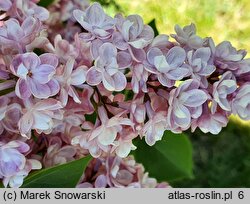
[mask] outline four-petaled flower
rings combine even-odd
[[[74,86],[78,86],[83,84],[86,80],[86,76],[87,68],[86,66],[80,66],[73,70],[75,61],[73,58],[70,58],[65,65],[62,70],[59,70],[56,76],[56,78],[60,84],[61,85],[60,94],[60,100],[65,107],[68,101],[68,95],[71,96],[76,103],[81,103],[79,96],[77,92],[74,87]]]
[[[57,81],[53,77],[54,73],[55,75],[56,68],[58,64],[58,60],[56,56],[52,54],[48,53],[38,56],[34,53],[27,53],[21,54],[16,56],[13,60],[11,65],[11,69],[13,73],[19,78],[17,82],[15,92],[17,96],[23,99],[26,99],[33,95],[38,98],[47,98],[53,96],[57,94],[59,90],[59,85]]]
[[[29,138],[31,137],[31,130],[34,129],[38,132],[50,133],[52,131],[54,124],[53,125],[53,120],[54,118],[62,120],[63,116],[61,112],[58,110],[62,108],[62,104],[58,101],[54,99],[47,99],[39,101],[33,105],[31,101],[27,100],[26,109],[24,110],[24,114],[19,121],[18,124],[19,129],[22,136]]]
[[[187,67],[183,66],[183,64],[186,58],[186,53],[184,49],[176,46],[176,47],[171,48],[165,55],[159,48],[155,47],[154,47],[149,50],[147,54],[147,62],[145,62],[145,68],[150,72],[157,75],[157,77],[160,83],[164,86],[168,87],[172,87],[175,83],[176,80],[180,80],[189,75],[189,70]]]
[[[11,18],[4,22],[4,25],[0,27],[0,48],[3,54],[11,54],[24,53],[26,50],[26,46],[30,44],[33,40],[34,41],[38,34],[40,33],[41,29],[41,23],[38,19],[31,17],[27,17],[22,23],[20,26],[20,22],[13,18]]]
[[[87,41],[94,40],[95,38],[106,39],[110,37],[114,28],[115,22],[115,20],[109,16],[105,14],[100,4],[98,3],[94,3],[84,11],[78,10],[78,9],[73,11],[73,13],[74,17],[83,28],[89,32],[90,33],[82,33],[78,36],[83,39]]]
[[[224,110],[227,111],[231,111],[231,103],[232,97],[229,96],[235,92],[237,88],[237,84],[235,79],[233,75],[229,70],[228,72],[224,73],[219,80],[213,84],[213,98],[212,105],[211,109],[212,113],[215,113],[217,109],[217,105],[218,106]]]
[[[206,102],[208,98],[208,95],[203,90],[199,89],[200,84],[199,82],[195,80],[189,79],[182,83],[178,88],[174,89],[170,92],[169,104],[168,115],[167,114],[168,125],[170,126],[171,130],[178,132],[182,130],[185,130],[189,128],[191,123],[191,118],[195,119],[201,116],[202,112],[202,104]]]
[[[127,82],[126,77],[120,69],[125,67],[119,67],[117,60],[117,56],[119,55],[115,46],[110,43],[104,43],[99,49],[99,56],[95,61],[95,65],[88,70],[87,75],[87,83],[91,85],[97,85],[101,83],[102,82],[105,88],[110,91],[121,91],[126,88]],[[123,52],[120,54],[123,55],[126,59],[127,55]]]
[[[208,85],[207,77],[211,75],[216,69],[214,65],[208,63],[211,56],[211,50],[208,48],[200,48],[195,51],[189,51],[187,54],[188,64],[190,68],[192,78],[195,79],[196,79],[201,82],[201,86],[207,89]]]

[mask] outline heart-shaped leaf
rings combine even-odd
[[[82,176],[85,169],[91,158],[91,156],[88,156],[68,163],[53,167],[41,170],[37,172],[35,172],[27,177],[24,181],[22,188],[45,188],[43,187],[50,188],[74,188],[77,184]]]
[[[188,138],[185,134],[175,134],[169,131],[165,131],[164,135],[162,140],[157,142],[154,146],[148,146],[144,141],[136,139],[134,143],[138,148],[132,153],[135,157],[136,161],[143,164],[145,168],[149,173],[150,176],[155,177],[159,181],[171,181],[183,178],[192,178],[193,176],[192,146]]]

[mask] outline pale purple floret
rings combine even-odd
[[[188,64],[190,68],[191,73],[191,77],[194,79],[196,79],[201,82],[201,86],[204,88],[207,88],[208,86],[208,82],[207,77],[209,77],[216,69],[216,68],[213,64],[209,64],[209,60],[211,56],[211,50],[208,48],[199,48],[195,51],[193,50],[188,52],[187,55]]]
[[[123,113],[118,114],[115,116],[109,119],[105,110],[104,107],[100,107],[98,110],[98,114],[100,118],[101,122],[101,125],[94,130],[93,131],[90,137],[90,140],[97,138],[99,142],[103,145],[112,145],[117,136],[118,132],[121,132],[122,130],[122,126],[129,126],[133,127],[133,125],[134,125],[130,119],[121,117],[121,116]]]
[[[153,41],[154,34],[153,30],[150,26],[146,25],[144,25],[142,18],[138,15],[131,15],[125,18],[121,15],[118,15],[114,18],[118,20],[116,25],[117,31],[113,34],[113,38],[112,39],[114,44],[118,49],[123,50],[129,50],[130,54],[132,55],[133,59],[139,62],[141,62],[145,57],[145,52],[143,49]]]
[[[56,78],[60,84],[61,87],[60,92],[60,96],[59,96],[61,103],[62,101],[63,106],[66,106],[68,101],[68,96],[71,96],[76,103],[81,103],[79,96],[74,86],[79,86],[83,84],[86,81],[86,77],[87,67],[83,65],[84,66],[80,66],[73,70],[75,61],[73,58],[69,58],[66,64],[63,69],[64,70],[57,71],[61,73],[57,73]]]
[[[43,132],[49,134],[52,130],[54,126],[53,118],[54,119],[62,120],[63,118],[62,112],[58,111],[62,108],[62,104],[58,101],[54,99],[46,99],[44,100],[38,101],[37,103],[33,104],[31,101],[27,100],[26,103],[26,109],[23,110],[24,114],[21,118],[18,123],[18,127],[21,135],[24,137],[30,138],[31,136],[31,130],[34,129],[39,133]]]
[[[191,119],[195,119],[201,116],[202,112],[202,104],[206,102],[208,98],[208,96],[204,91],[199,89],[200,84],[199,82],[195,80],[189,79],[182,83],[178,88],[174,89],[170,92],[169,105],[168,114],[167,116],[168,124],[172,131],[177,132],[183,130],[185,130],[189,128],[191,123]]]
[[[5,144],[1,142],[0,145],[0,170],[0,176],[1,178],[5,177],[9,177],[14,175],[19,171],[24,168],[26,160],[25,156],[22,154],[29,150],[29,146],[25,143],[20,141],[12,141],[6,144]]]
[[[41,163],[36,160],[31,159],[29,160],[25,158],[25,154],[30,150],[30,147],[25,143],[21,141],[15,140],[14,140],[7,143],[0,142],[0,178],[3,179],[3,183],[6,188],[9,184],[10,187],[19,187],[22,185],[24,177],[26,177],[31,170],[32,169],[40,169],[41,167]]]
[[[174,86],[175,82],[175,81],[180,80],[189,75],[190,71],[187,67],[183,65],[186,58],[186,53],[184,49],[180,47],[177,46],[172,48],[165,54],[158,48],[154,47],[149,50],[147,54],[147,61],[145,65],[146,70],[154,74],[156,74],[159,81],[163,86],[170,87]]]
[[[22,20],[26,17],[31,16],[43,21],[47,20],[49,17],[49,13],[47,9],[43,7],[39,6],[34,2],[31,0],[0,0],[0,10],[7,11],[7,14],[10,16],[14,16]]]
[[[243,59],[246,55],[247,54],[245,50],[235,50],[237,49],[233,47],[231,43],[227,41],[223,41],[223,42],[217,45],[215,49],[214,60],[215,66],[219,69],[225,70],[229,70],[238,73],[236,72],[241,71],[245,69],[244,66],[245,64]],[[250,70],[250,65],[248,65],[248,70]]]
[[[53,77],[54,73],[55,75],[56,68],[58,64],[58,60],[56,56],[52,54],[48,53],[38,56],[34,53],[27,53],[21,54],[16,56],[13,60],[11,66],[12,72],[19,78],[17,82],[15,92],[17,96],[23,99],[26,99],[33,95],[38,98],[47,98],[54,95],[58,93],[59,89],[59,85],[57,81]]]
[[[126,88],[127,82],[126,77],[120,69],[122,68],[126,68],[128,66],[123,67],[119,67],[117,60],[119,53],[117,53],[117,50],[115,46],[110,43],[104,43],[99,49],[99,56],[95,61],[95,65],[88,70],[87,75],[87,83],[91,85],[97,85],[101,83],[102,82],[105,88],[110,91],[121,91]],[[122,52],[120,58],[127,57],[127,53]]]
[[[175,26],[175,30],[176,34],[172,34],[171,37],[172,37],[182,46],[186,49],[188,50],[193,49],[197,49],[201,47],[202,47],[203,42],[202,38],[196,35],[196,27],[192,22],[191,24],[182,28],[178,25]]]
[[[149,72],[145,69],[143,64],[136,64],[131,68],[132,76],[131,83],[132,89],[134,93],[139,93],[139,91],[147,92],[147,82],[149,74]]]
[[[198,126],[202,132],[207,133],[209,132],[213,134],[219,134],[222,129],[222,127],[226,127],[226,126],[228,122],[228,118],[224,111],[219,111],[213,114],[208,106],[208,103],[204,103],[203,105],[202,114],[199,118],[193,120],[191,126],[192,131],[193,133]]]
[[[5,64],[1,64],[0,62],[0,79],[4,80],[2,79],[6,80],[9,79],[9,74],[10,74],[8,70],[7,69],[7,68]]]
[[[145,24],[139,15],[130,15],[124,18],[120,13],[113,18],[107,15],[99,3],[95,3],[86,8],[85,0],[57,0],[48,7],[49,12],[36,4],[41,0],[0,0],[0,167],[0,179],[6,187],[20,187],[24,179],[32,169],[41,169],[41,160],[45,168],[61,164],[90,155],[94,157],[88,165],[77,187],[94,187],[98,188],[115,187],[168,187],[167,183],[158,184],[155,179],[149,178],[142,165],[138,164],[130,154],[131,150],[135,150],[134,139],[145,139],[146,143],[151,146],[161,140],[166,129],[176,134],[191,128],[192,132],[198,128],[205,133],[218,134],[227,124],[232,113],[244,120],[250,120],[250,59],[244,59],[247,51],[235,49],[230,42],[225,41],[216,46],[212,38],[197,37],[195,24],[191,24],[182,28],[176,24],[175,28],[176,34],[171,35],[176,41],[170,41],[167,35],[154,36],[153,28]],[[35,53],[46,53],[39,56]]]
[[[94,38],[106,39],[110,37],[114,29],[115,21],[114,19],[107,15],[106,15],[104,11],[99,3],[94,3],[84,11],[78,10],[74,10],[73,13],[74,17],[78,22],[88,33],[82,33],[78,36],[83,39],[87,41],[90,41],[96,39]]]
[[[53,53],[59,58],[61,62],[67,62],[68,59],[73,58],[75,59],[76,58],[78,54],[74,46],[67,41],[67,40],[61,38],[63,37],[59,34],[55,36],[54,41],[54,48],[52,50]]]
[[[217,105],[218,106],[224,110],[227,111],[231,111],[231,103],[232,97],[229,96],[235,92],[237,88],[237,84],[235,78],[231,72],[229,71],[225,73],[224,73],[219,80],[213,84],[213,90],[212,97],[213,95],[212,105],[211,109],[212,113],[215,113],[217,109]]]
[[[49,17],[49,13],[47,9],[41,6],[39,6],[35,3],[30,0],[22,0],[23,4],[17,4],[17,9],[22,10],[23,14],[27,16],[32,16],[40,20],[40,21],[44,21],[48,19]]]
[[[237,90],[237,93],[234,99],[233,98],[232,106],[232,110],[234,114],[238,114],[241,119],[246,120],[250,120],[250,84],[248,83],[247,83],[243,85]]]
[[[0,10],[3,11],[8,11],[12,5],[12,2],[9,0],[0,0]]]
[[[20,22],[13,18],[11,18],[3,23],[5,24],[0,28],[0,48],[3,54],[5,54],[22,53],[26,51],[26,46],[30,44],[39,34],[41,30],[41,23],[38,19],[31,17],[27,17],[22,23],[20,26]]]
[[[9,98],[5,96],[1,96],[0,99],[0,134],[2,134],[4,130],[4,125],[3,127],[2,121],[5,117],[6,113],[6,110],[8,106],[9,101],[10,102]]]
[[[0,108],[0,135],[3,131],[4,130],[6,130],[11,133],[19,133],[17,125],[20,119],[22,114],[21,113],[22,109],[20,105],[17,103],[13,103],[7,106],[2,106],[2,108]],[[0,99],[0,104],[3,105],[1,102],[1,96]],[[3,113],[1,110],[5,109]],[[2,114],[2,118],[1,116]]]
[[[50,137],[49,139],[49,143],[46,154],[45,155],[43,158],[43,163],[46,168],[62,164],[69,162],[74,160],[74,157],[76,153],[76,148],[73,146],[68,145],[64,146],[63,147],[62,141],[60,138],[55,136],[56,137]]]
[[[75,138],[72,140],[72,144],[80,144],[80,146],[85,148],[89,150],[90,154],[94,157],[99,157],[102,153],[103,151],[106,152],[110,151],[111,147],[114,146],[117,148],[113,148],[113,151],[117,149],[118,146],[119,148],[119,140],[117,143],[118,136],[119,134],[123,134],[125,129],[125,127],[129,127],[133,128],[134,126],[133,122],[129,119],[121,116],[126,112],[122,112],[118,114],[111,118],[108,118],[107,113],[103,106],[98,109],[98,115],[100,119],[100,125],[96,127],[87,127],[91,130],[88,131],[77,133]],[[121,151],[121,149],[118,149],[117,152],[120,153],[119,156],[124,157],[124,154],[126,157],[129,152],[130,152],[131,148],[133,149],[133,145],[134,144],[130,143]],[[122,136],[125,137],[125,135]]]
[[[148,145],[152,146],[158,141],[162,139],[164,131],[167,129],[167,125],[166,114],[163,112],[158,112],[143,126],[142,133],[145,137],[145,140]]]

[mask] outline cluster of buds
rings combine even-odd
[[[130,151],[136,149],[132,140],[138,137],[145,138],[146,143],[151,146],[161,139],[166,129],[178,134],[190,128],[193,132],[197,128],[206,133],[218,134],[227,125],[229,116],[234,113],[244,120],[250,120],[250,59],[244,59],[247,51],[235,49],[228,40],[216,45],[211,37],[202,38],[197,35],[195,25],[191,24],[182,28],[176,24],[176,34],[170,35],[176,41],[170,41],[170,36],[162,35],[155,36],[152,28],[144,23],[140,15],[130,15],[126,17],[119,14],[113,18],[106,14],[100,4],[95,3],[88,7],[88,2],[77,0],[71,1],[57,0],[46,9],[38,5],[38,0],[0,0],[0,159],[0,178],[6,186],[18,187],[22,185],[23,179],[33,169],[44,168],[68,162],[90,154],[95,158],[86,171],[78,187],[162,187],[168,184],[157,184],[156,180],[148,178],[141,165],[137,164],[129,155]]]

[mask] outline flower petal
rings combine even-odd
[[[116,91],[120,91],[124,90],[127,84],[127,81],[125,76],[122,72],[118,72],[112,76],[113,80],[114,80],[115,90]]]
[[[167,61],[170,65],[170,66],[174,68],[174,67],[178,67],[182,65],[186,58],[186,53],[184,49],[180,47],[176,46],[172,48],[171,48],[167,54],[166,59],[167,57]]]
[[[174,80],[180,80],[187,76],[188,76],[188,75],[190,71],[188,68],[182,67],[178,67],[178,68],[170,70],[167,74],[166,72],[166,75],[169,79]]]
[[[29,112],[27,112],[27,113],[23,115],[18,123],[19,131],[20,129],[20,134],[25,137],[28,137],[30,131],[33,125],[34,121],[33,115]]]
[[[115,86],[116,86],[113,78],[106,72],[104,72],[103,75],[103,79],[102,81],[105,88],[110,91],[115,91]],[[119,86],[119,84],[116,85]],[[118,76],[119,78],[119,75]]]
[[[87,20],[91,25],[98,26],[102,25],[105,19],[105,15],[106,16],[100,4],[98,3],[93,3],[86,11],[86,15],[85,15]]]
[[[55,72],[55,68],[52,66],[48,64],[42,64],[37,67],[37,68],[32,70],[32,79],[33,79],[39,83],[41,84],[45,84],[49,82],[54,74]]]
[[[26,80],[22,79],[18,79],[15,89],[15,91],[16,95],[20,98],[25,99],[29,98],[31,95],[30,87],[28,85]]]
[[[33,128],[41,130],[47,130],[51,128],[52,126],[52,118],[46,114],[42,114],[44,113],[38,111],[34,111],[33,113],[34,121]]]
[[[41,64],[47,64],[53,66],[55,69],[58,65],[58,59],[56,55],[50,53],[46,53],[39,56],[39,57],[41,61]]]
[[[50,84],[49,83],[45,84],[41,84],[36,82],[35,80],[29,79],[28,81],[30,88],[31,92],[35,97],[43,99],[44,98],[50,98],[48,97],[52,96],[53,92],[51,92],[55,90],[51,90],[51,88],[53,89],[54,87],[50,87]]]
[[[100,84],[100,83],[102,80],[102,73],[96,70],[96,67],[91,67],[87,72],[86,79],[87,83],[91,85],[96,85]]]
[[[72,85],[79,85],[83,84],[86,80],[86,67],[82,66],[80,67],[79,67],[73,71],[71,76],[71,80],[70,80]]]
[[[196,89],[195,89],[185,92],[181,93],[181,95],[179,97],[179,102],[180,100],[182,104],[189,107],[197,107],[202,105],[208,98],[207,94],[204,91]]]
[[[106,128],[99,134],[98,139],[98,140],[101,144],[107,146],[105,145],[109,145],[113,143],[117,135],[117,131],[115,127],[108,127],[110,128]]]
[[[177,125],[183,128],[187,128],[190,125],[191,121],[191,117],[189,112],[187,108],[181,104],[177,102],[175,105],[173,110],[174,114],[174,120]]]
[[[197,49],[194,53],[193,57],[194,59],[199,58],[203,61],[206,62],[208,61],[211,55],[211,51],[210,48],[206,47],[202,47],[202,48]]]

